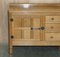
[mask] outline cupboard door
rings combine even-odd
[[[60,24],[47,24],[44,26],[46,26],[45,28],[45,32],[51,32],[55,33],[60,32]]]
[[[38,40],[40,40],[40,17],[38,16],[34,16],[32,17],[31,18],[32,21],[31,22],[31,39]]]
[[[43,16],[19,16],[15,15],[11,17],[13,18],[12,26],[12,35],[14,35],[14,39],[23,39],[32,40],[30,39],[37,40],[42,40],[43,42],[45,35],[45,17]]]
[[[60,16],[46,16],[46,23],[60,23]]]
[[[42,16],[38,17],[33,17],[32,20],[32,38],[38,40],[43,41],[44,39],[45,33],[45,29],[44,31],[45,27],[45,16]]]
[[[24,16],[20,16],[14,15],[13,17],[12,15],[13,21],[11,25],[12,25],[12,29],[11,27],[12,31],[12,35],[14,35],[14,39],[30,39],[30,28],[31,22],[30,24],[30,19],[27,15],[26,17]]]
[[[46,33],[45,36],[46,41],[60,41],[60,33]]]

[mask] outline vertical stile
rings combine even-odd
[[[30,16],[31,20],[31,28],[33,27],[33,17]],[[33,30],[31,29],[31,34],[30,32],[31,36],[31,38],[32,40],[34,35],[33,34]]]
[[[21,15],[20,18],[21,16],[20,20],[21,18],[21,28],[22,28],[23,28],[24,22],[23,24],[24,17],[23,19]],[[21,29],[21,39],[23,39],[24,33],[23,35],[24,30],[23,29]]]
[[[42,23],[42,17],[40,15],[40,39],[42,42],[42,29],[41,31]]]
[[[41,24],[40,27],[41,25],[40,29],[41,27],[40,31],[41,35],[40,33],[41,37],[40,35],[41,39],[39,40],[43,41],[45,37],[45,31],[41,28],[44,27],[45,27],[45,17],[43,16],[41,16],[40,21],[41,19],[40,24]]]
[[[45,29],[45,16],[43,16],[43,26]],[[43,30],[43,40],[45,40],[45,30]]]
[[[39,41],[41,38],[41,31],[39,28]],[[40,20],[39,27],[40,28],[41,26],[41,20],[39,15],[39,22]]]

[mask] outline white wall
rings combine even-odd
[[[8,30],[7,24],[8,26],[7,22],[8,24],[7,19],[8,21],[7,16],[7,14],[8,2],[7,0],[0,0],[0,57],[4,57],[3,54],[4,56],[4,50],[6,52],[7,50],[8,37],[8,31],[7,28]],[[7,53],[5,53],[6,56]]]
[[[60,1],[60,0],[10,0],[8,1],[12,3],[15,2],[15,3],[17,2],[20,3],[18,2],[22,3],[25,2],[36,3],[59,3]]]

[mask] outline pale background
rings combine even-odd
[[[3,55],[5,54],[6,55],[8,54],[3,52],[9,50],[7,49],[8,39],[8,19],[7,15],[8,17],[7,13],[8,7],[8,3],[19,3],[17,2],[24,3],[60,3],[60,0],[0,0],[0,57],[5,57]],[[4,48],[5,46],[5,50]]]

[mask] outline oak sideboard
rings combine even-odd
[[[31,3],[27,4],[29,3],[23,4],[24,3],[19,4],[21,3],[14,3],[12,4],[13,3],[9,4],[8,17],[9,17],[8,20],[8,26],[9,38],[8,36],[9,40],[9,51],[11,55],[12,53],[13,46],[60,46],[60,4],[45,4],[33,3],[35,4]]]

